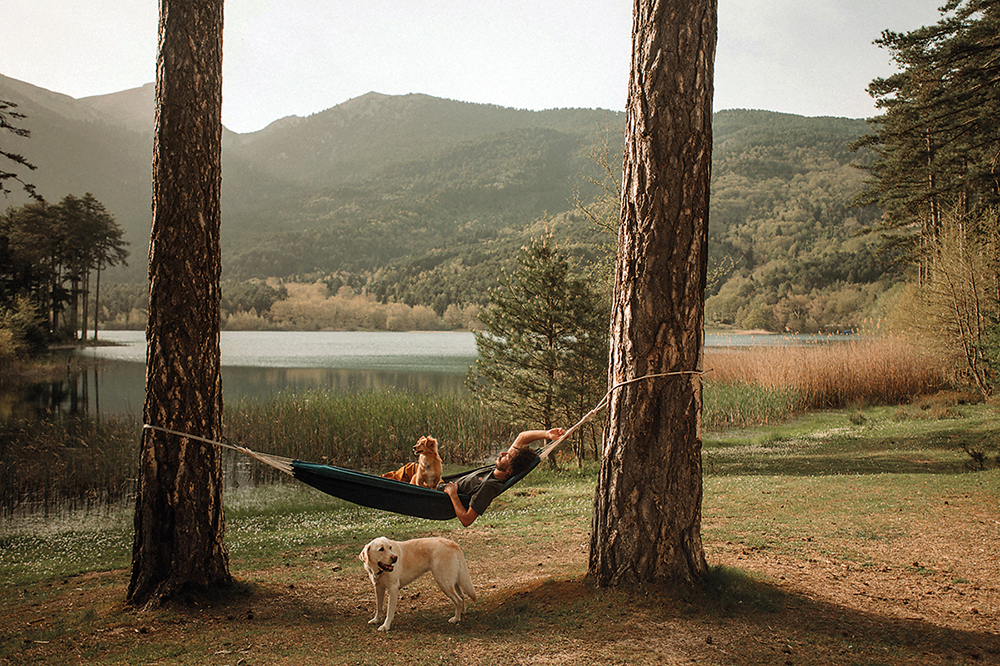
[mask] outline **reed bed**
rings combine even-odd
[[[914,397],[942,390],[949,386],[948,370],[937,361],[921,353],[918,347],[902,339],[891,337],[877,337],[847,342],[786,346],[737,348],[715,348],[706,350],[705,368],[710,369],[705,378],[703,422],[706,427],[715,428],[773,423],[803,411],[874,405],[905,404]]]
[[[7,517],[34,514],[54,516],[70,512],[97,512],[132,496],[135,490],[138,446],[138,425],[132,417],[105,418],[99,421],[83,417],[75,417],[49,422],[13,420],[0,423],[0,516]]]
[[[389,391],[356,394],[313,391],[302,393],[282,393],[266,401],[244,401],[225,408],[223,440],[262,453],[373,471],[385,471],[412,459],[412,446],[420,436],[431,435],[438,439],[445,464],[465,465],[483,460],[511,441],[515,428],[469,397]],[[49,422],[0,421],[0,518],[97,512],[121,502],[133,500],[136,487],[140,426],[133,417],[94,419],[84,418],[60,419]],[[227,488],[270,483],[285,476],[237,452],[225,450],[222,465]]]
[[[481,460],[511,439],[514,427],[468,396],[436,395],[394,391],[380,391],[356,394],[321,391],[311,391],[304,393],[283,393],[266,402],[241,402],[226,411],[225,429],[228,440],[259,452],[359,469],[381,469],[387,465],[412,461],[412,447],[421,436],[430,435],[439,440],[441,457],[447,463],[463,464]]]
[[[377,472],[385,471],[412,459],[411,446],[424,434],[438,438],[445,464],[465,466],[488,458],[511,441],[518,428],[470,397],[394,391],[351,393],[315,391],[300,393],[285,392],[265,401],[244,401],[225,407],[223,440],[263,453]],[[913,398],[949,387],[945,369],[903,341],[890,337],[824,345],[710,349],[706,352],[703,424],[709,430],[780,422],[804,411],[857,406],[908,404]],[[94,419],[62,419],[47,423],[0,422],[0,518],[26,514],[50,514],[92,507],[96,510],[132,498],[136,485],[139,426],[133,417]],[[223,462],[227,487],[268,484],[283,475],[241,454],[227,450]],[[596,423],[607,414],[597,414]]]

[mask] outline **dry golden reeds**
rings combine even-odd
[[[707,348],[705,366],[709,371],[706,376],[705,423],[709,425],[764,423],[786,416],[788,412],[867,405],[904,403],[914,396],[939,390],[947,386],[947,373],[940,363],[921,354],[918,348],[903,339],[891,337],[876,337],[844,342],[798,345],[716,348]],[[741,403],[757,403],[743,416],[734,413]],[[734,392],[742,398],[712,396],[712,393]],[[729,414],[712,414],[713,407],[728,410]]]

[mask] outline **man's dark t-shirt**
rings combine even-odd
[[[456,480],[455,482],[458,492],[462,494],[471,495],[470,508],[475,511],[477,515],[482,515],[495,497],[502,493],[505,483],[492,475],[492,469],[477,473],[471,473]]]

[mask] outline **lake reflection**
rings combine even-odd
[[[391,389],[440,394],[464,392],[464,375],[477,357],[474,336],[466,332],[222,332],[220,340],[224,399],[228,405],[243,400],[265,399],[283,391],[301,391],[317,389],[358,392]],[[84,375],[83,386],[91,413],[141,414],[144,396],[145,334],[141,331],[109,331],[100,333],[100,339],[116,345],[81,349],[75,355],[97,362],[95,368]]]
[[[220,337],[222,366],[289,368],[326,368],[377,369],[464,373],[477,357],[474,334],[466,332],[237,332],[223,331]],[[109,360],[145,362],[145,334],[141,331],[107,331],[100,334],[101,341],[114,342],[115,346],[90,348],[79,351],[79,355]]]
[[[438,394],[451,394],[464,392],[464,376],[477,357],[474,334],[464,332],[223,332],[221,336],[221,356],[224,399],[228,405],[243,400],[262,400],[284,391],[324,390],[356,392],[393,389]],[[24,397],[39,413],[142,414],[146,347],[144,331],[101,331],[100,339],[113,345],[78,350],[74,355],[88,361],[86,371],[68,374],[65,380],[33,386]],[[733,347],[810,344],[850,340],[854,336],[792,336],[733,334],[707,334],[707,347]]]

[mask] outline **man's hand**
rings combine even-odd
[[[474,510],[463,506],[459,498],[456,484],[448,481],[442,489],[451,499],[456,516],[465,527],[470,526],[476,519],[478,515]]]

